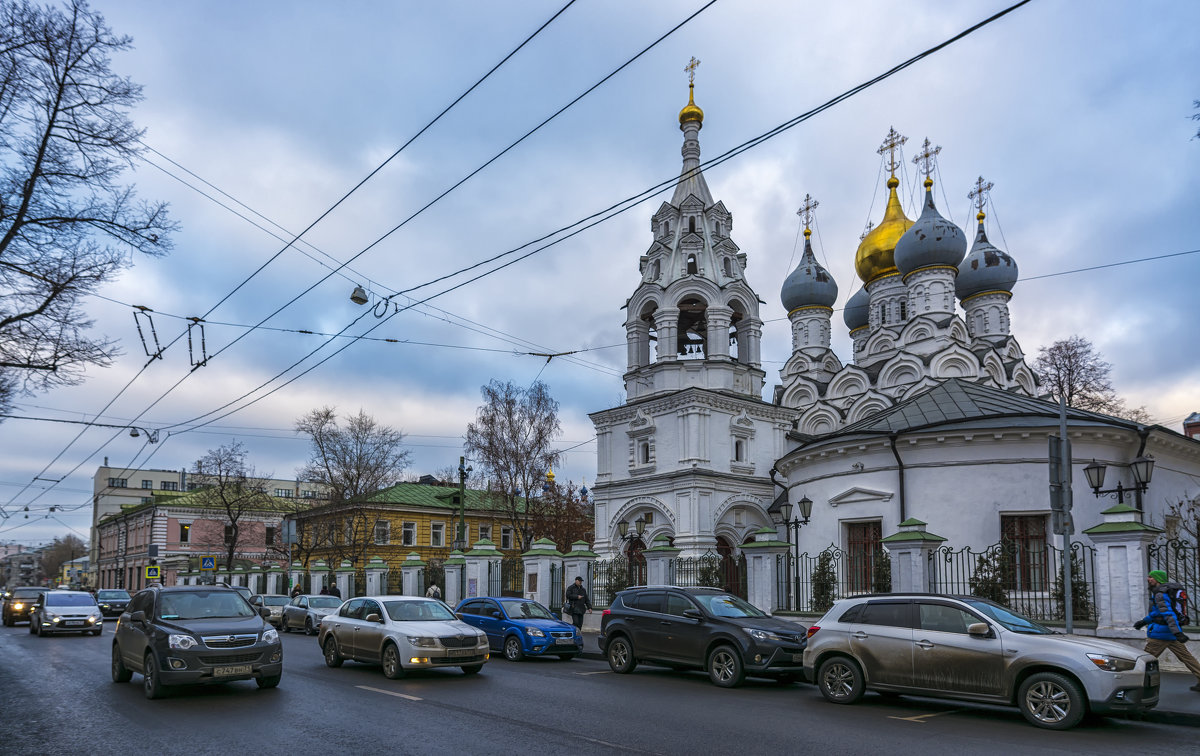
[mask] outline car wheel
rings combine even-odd
[[[637,663],[630,641],[624,636],[617,636],[609,642],[607,650],[608,663],[613,672],[620,674],[625,674],[633,671]]]
[[[325,662],[328,667],[336,668],[342,666],[344,659],[340,654],[337,645],[336,639],[331,634],[326,640],[323,649]]]
[[[101,635],[103,631],[102,627],[92,630],[91,633],[92,635],[97,637]]]
[[[1077,725],[1086,714],[1086,703],[1078,684],[1063,675],[1049,672],[1032,674],[1020,686],[1017,699],[1022,713],[1026,720],[1036,726],[1048,729],[1059,730],[1069,729]]]
[[[290,633],[291,629],[287,622],[281,622],[280,628],[280,632],[285,633]]]
[[[274,688],[278,686],[281,680],[281,674],[256,678],[256,683],[260,689]]]
[[[402,665],[399,652],[397,646],[393,643],[388,643],[383,650],[382,661],[383,672],[386,678],[391,679],[399,679],[405,677],[405,671]]]
[[[143,689],[146,698],[151,700],[161,698],[165,692],[161,679],[156,659],[152,652],[148,652],[145,656],[143,670]]]
[[[461,667],[462,672],[466,675],[473,675],[477,674],[482,670],[483,666],[482,664],[477,664],[473,665],[469,665]]]
[[[313,626],[311,618],[306,618],[305,623],[304,630],[306,635],[312,635],[316,632]]]
[[[520,639],[515,636],[509,636],[505,639],[504,646],[504,654],[506,659],[513,662],[521,661],[524,657],[524,653],[521,644]]]
[[[720,687],[732,688],[741,685],[745,679],[745,674],[740,655],[732,646],[722,645],[714,649],[709,655],[707,669],[711,682]]]
[[[830,703],[849,704],[859,701],[865,689],[865,680],[860,667],[852,659],[842,656],[835,656],[821,664],[817,677],[817,683],[821,693]]]
[[[114,683],[124,683],[129,682],[132,676],[132,672],[126,668],[123,662],[118,644],[114,642],[112,649],[111,676]]]
[[[29,621],[30,623],[30,633],[37,636],[41,636],[41,623],[32,616],[31,616]]]

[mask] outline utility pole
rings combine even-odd
[[[1062,567],[1063,605],[1066,633],[1073,633],[1072,579],[1070,538],[1073,533],[1071,471],[1072,459],[1071,446],[1067,433],[1066,403],[1064,396],[1060,401],[1059,424],[1059,438],[1049,437],[1050,491],[1053,533],[1062,535]]]
[[[465,550],[467,537],[466,535],[465,516],[465,484],[468,475],[473,469],[465,466],[465,456],[460,456],[460,462],[458,470],[459,478],[459,519],[457,533],[455,540],[455,548],[459,550]]]

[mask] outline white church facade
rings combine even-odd
[[[904,139],[892,130],[879,150],[891,175],[883,218],[861,239],[854,261],[862,286],[842,311],[854,348],[847,362],[830,349],[837,284],[817,261],[809,241],[813,202],[805,198],[805,252],[779,294],[791,324],[791,353],[768,400],[761,354],[760,300],[746,278],[747,256],[733,241],[733,214],[711,194],[701,170],[699,136],[704,116],[691,93],[681,115],[683,169],[673,195],[651,218],[652,243],[638,261],[641,278],[624,308],[628,349],[624,404],[591,414],[598,437],[598,471],[592,493],[595,510],[595,550],[605,557],[647,546],[663,535],[685,556],[734,552],[764,527],[775,529],[781,541],[798,532],[799,549],[815,552],[829,545],[873,549],[913,517],[954,544],[982,547],[1006,538],[1051,540],[1047,438],[1058,433],[1058,405],[1046,400],[1020,346],[1010,331],[1009,304],[1018,276],[1016,261],[989,241],[984,227],[987,186],[981,178],[972,192],[978,211],[974,241],[936,210],[932,190],[935,155],[928,141],[915,161],[926,177],[923,208],[915,221],[906,217],[897,194],[897,156]],[[1082,469],[1094,459],[1109,466],[1106,486],[1133,484],[1129,464],[1139,456],[1152,456],[1158,464],[1146,493],[1124,492],[1124,502],[1145,510],[1145,523],[1165,525],[1170,507],[1200,500],[1200,443],[1168,429],[1070,409],[1067,431],[1072,439],[1075,533],[1101,523],[1110,502],[1092,495]],[[798,530],[784,525],[781,504],[813,501],[811,520]]]

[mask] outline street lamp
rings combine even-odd
[[[1125,493],[1143,493],[1148,489],[1154,468],[1154,459],[1147,457],[1138,457],[1131,462],[1130,466],[1134,479],[1134,485],[1129,488],[1124,488],[1120,481],[1114,489],[1102,490],[1107,466],[1094,460],[1083,469],[1089,485],[1098,499],[1105,494],[1117,499],[1118,503],[1123,504]]]
[[[159,431],[155,430],[151,431],[143,428],[139,429],[138,427],[130,426],[129,436],[132,438],[138,438],[143,433],[145,433],[147,437],[147,441],[152,444],[159,442]]]
[[[474,469],[465,465],[465,457],[460,455],[460,463],[458,471],[460,481],[459,490],[459,519],[457,535],[453,543],[453,549],[461,551],[466,549],[465,502],[465,483],[468,476]]]
[[[809,523],[813,504],[812,500],[805,496],[798,501],[799,509],[799,517],[792,521],[793,504],[788,500],[782,501],[780,508],[783,519],[783,523],[788,540],[793,546],[794,553],[793,562],[793,578],[792,585],[794,591],[799,579],[799,530],[805,525]]]
[[[635,533],[628,533],[629,523],[623,520],[618,523],[618,533],[622,542],[634,541],[641,538],[645,531],[646,527],[646,522],[644,518],[640,517],[634,521]]]

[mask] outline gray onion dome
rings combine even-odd
[[[969,254],[958,266],[958,276],[956,280],[956,294],[960,300],[989,291],[1002,291],[1011,293],[1013,287],[1018,279],[1018,267],[1014,259],[990,243],[984,230],[982,213],[980,212],[977,236]]]
[[[927,179],[925,185],[926,189],[925,204],[921,215],[897,242],[894,251],[895,265],[903,276],[923,268],[937,266],[957,267],[964,258],[967,244],[963,231],[938,213],[932,195],[932,181]]]
[[[847,327],[852,331],[865,326],[869,325],[869,294],[865,288],[860,288],[850,299],[847,303],[843,313],[844,321]]]
[[[807,228],[806,228],[804,253],[795,270],[786,278],[781,290],[781,299],[785,310],[789,313],[801,307],[817,305],[831,308],[837,298],[838,288],[830,273],[818,263],[812,250]]]

